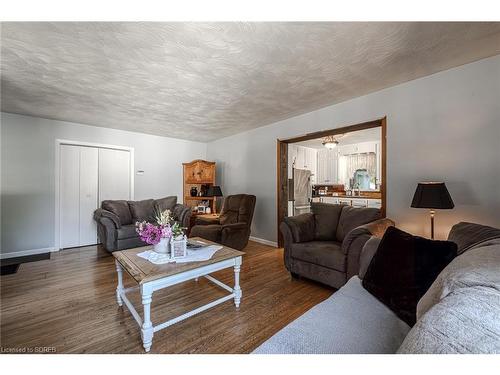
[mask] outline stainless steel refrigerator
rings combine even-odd
[[[298,215],[304,213],[310,212],[310,205],[312,193],[311,178],[311,174],[312,174],[310,170],[293,168],[292,177],[292,183],[290,187],[291,191],[293,185],[293,194],[290,194],[290,199],[293,203],[293,216]]]

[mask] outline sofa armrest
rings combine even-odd
[[[105,218],[109,219],[113,223],[117,230],[121,228],[121,223],[119,217],[115,214],[107,210],[99,208],[99,209],[95,210],[94,213],[94,219],[97,223],[101,222],[103,218]]]
[[[178,222],[181,227],[188,228],[190,223],[191,213],[192,215],[191,208],[182,204],[175,204],[173,208],[172,209],[173,218]]]
[[[293,236],[289,225],[283,221],[280,225],[279,228],[283,236],[284,248],[284,253],[283,251],[284,259],[284,263],[286,268],[290,271],[291,269],[291,248],[294,241],[293,240]]]
[[[345,237],[341,247],[342,251],[347,257],[346,276],[346,280],[350,279],[353,276],[358,274],[360,265],[360,258],[362,250],[366,242],[373,236],[381,238],[389,226],[394,226],[394,222],[391,220],[386,218],[374,221],[370,223],[359,226],[350,231]]]
[[[300,215],[288,217],[285,218],[283,223],[288,226],[293,238],[293,242],[308,242],[314,240],[315,230],[315,225],[314,214],[310,213],[306,213]]]

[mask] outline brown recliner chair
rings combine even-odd
[[[247,245],[250,234],[250,229],[254,211],[256,199],[255,195],[239,194],[228,196],[225,198],[219,218],[215,219],[211,219],[200,217],[196,219],[195,225],[191,230],[190,237],[200,237],[236,249],[241,250]]]
[[[293,277],[301,276],[338,288],[345,284],[350,277],[358,274],[360,263],[361,252],[365,243],[373,236],[382,237],[387,227],[395,224],[392,220],[381,218],[381,210],[374,208],[356,208],[349,206],[321,203],[311,203],[312,212],[286,218],[279,226],[284,238],[284,259],[286,267]]]

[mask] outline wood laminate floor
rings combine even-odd
[[[31,350],[41,347],[52,347],[58,353],[144,353],[137,324],[126,308],[117,306],[115,297],[116,275],[113,257],[96,246],[54,252],[51,259],[21,265],[17,274],[1,276],[1,289],[0,344],[3,350],[14,348],[27,348]],[[242,303],[238,311],[231,300],[154,334],[151,353],[248,353],[286,325],[332,294],[334,290],[310,281],[292,279],[283,264],[283,250],[250,241],[246,249],[241,272]],[[153,324],[169,319],[224,295],[222,290],[203,278],[197,282],[191,281],[154,293],[152,307]],[[229,269],[214,273],[215,277],[229,285],[233,284],[233,271]],[[129,297],[141,313],[140,297],[138,293]],[[125,287],[135,285],[130,277],[125,274],[124,281]]]

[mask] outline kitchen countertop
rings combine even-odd
[[[378,197],[369,196],[361,195],[353,195],[351,196],[343,194],[335,195],[330,194],[326,195],[313,195],[312,198],[320,198],[324,197],[333,198],[338,198],[357,199],[376,199],[380,200],[382,198]]]

